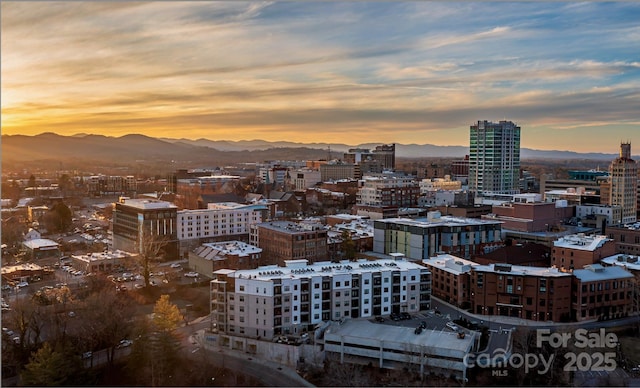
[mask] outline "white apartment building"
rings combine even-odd
[[[320,322],[404,312],[413,313],[430,309],[431,275],[428,269],[418,264],[400,259],[390,259],[333,262],[319,262],[309,265],[307,260],[287,260],[284,267],[275,265],[263,266],[253,270],[239,270],[221,269],[214,272],[214,279],[211,283],[211,308],[212,320],[223,333],[254,338],[260,337],[267,339],[286,334],[297,334],[312,330]]]
[[[267,208],[263,205],[246,205],[227,202],[229,203],[210,203],[207,209],[177,211],[177,237],[180,243],[180,250],[181,256],[185,256],[189,250],[194,249],[202,243],[216,241],[222,239],[226,240],[233,239],[248,241],[251,225],[262,223]]]

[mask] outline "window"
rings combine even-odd
[[[244,285],[240,285],[239,287],[239,291],[242,292],[246,291],[245,290],[245,289]]]

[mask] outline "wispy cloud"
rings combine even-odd
[[[232,139],[255,138],[315,141],[319,135],[325,140],[358,143],[365,133],[370,140],[467,145],[469,124],[479,119],[513,119],[533,133],[544,133],[547,144],[523,136],[523,143],[556,149],[557,133],[594,130],[606,123],[611,131],[629,131],[629,139],[639,134],[632,125],[638,122],[640,71],[639,4],[627,3],[589,3],[583,4],[450,2],[228,2],[44,2],[40,3],[2,2],[2,133],[36,133],[52,130],[62,133],[89,132],[111,134],[134,132],[165,136],[180,131],[180,137],[200,137]],[[603,141],[584,138],[585,151],[601,147]]]

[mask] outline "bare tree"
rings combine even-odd
[[[140,245],[139,254],[134,258],[139,266],[146,286],[150,286],[150,279],[152,270],[156,262],[158,262],[164,253],[164,249],[169,241],[167,236],[155,235],[147,228],[143,227],[142,235],[140,241]]]
[[[125,295],[119,294],[108,280],[104,279],[100,282],[95,282],[93,291],[84,301],[84,311],[81,330],[85,333],[82,337],[89,349],[93,349],[97,347],[103,347],[108,349],[107,354],[108,362],[112,365],[114,358],[114,352],[120,341],[124,339],[131,332],[128,320],[133,314],[135,308],[131,299]]]

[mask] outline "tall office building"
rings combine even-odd
[[[510,121],[491,122],[486,121],[479,121],[470,127],[469,186],[469,190],[480,196],[519,194],[520,146],[520,127]]]
[[[626,224],[637,221],[637,200],[638,170],[637,163],[631,157],[631,143],[621,143],[620,150],[620,156],[611,163],[610,170],[611,179],[610,204],[620,206],[622,209],[621,217],[618,223]]]

